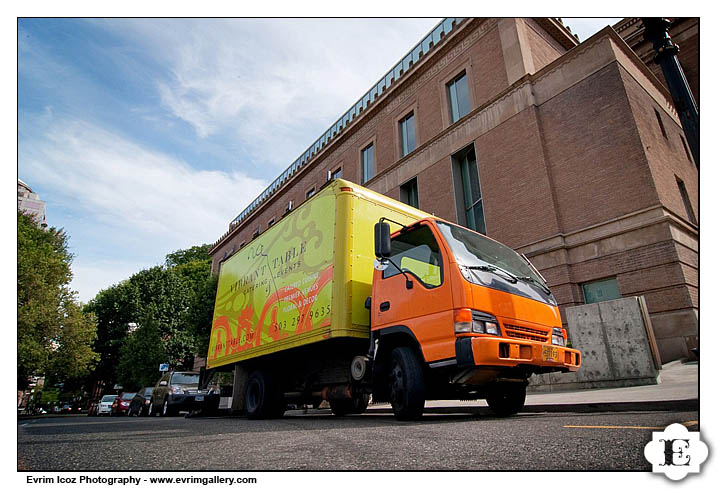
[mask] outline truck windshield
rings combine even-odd
[[[458,262],[465,266],[476,266],[489,265],[498,267],[519,278],[535,281],[545,286],[544,281],[537,275],[520,255],[511,249],[493,240],[475,232],[437,220],[436,224],[449,245]]]

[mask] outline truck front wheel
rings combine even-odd
[[[526,392],[526,386],[521,383],[501,383],[494,387],[486,400],[492,412],[497,416],[504,417],[516,414],[523,408],[525,402]]]
[[[248,418],[255,419],[279,417],[284,414],[284,407],[282,399],[282,395],[277,386],[271,374],[261,371],[255,371],[249,378],[246,386],[245,401]]]
[[[395,417],[399,420],[412,420],[422,417],[425,401],[425,387],[422,366],[413,351],[408,347],[399,347],[392,350],[391,369],[389,373],[389,390],[390,400]]]

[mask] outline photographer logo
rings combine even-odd
[[[689,432],[684,425],[675,423],[670,425],[662,432],[653,432],[652,441],[647,444],[644,450],[645,457],[653,466],[653,473],[664,473],[670,480],[680,480],[686,477],[688,473],[699,473],[701,464],[706,460],[708,453],[708,446],[700,440],[700,432]]]

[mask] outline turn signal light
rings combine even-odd
[[[472,313],[471,309],[467,308],[462,308],[454,311],[454,325],[455,333],[470,333],[472,328]]]

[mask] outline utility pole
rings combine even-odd
[[[699,115],[695,101],[677,56],[680,47],[673,43],[668,32],[671,22],[668,18],[641,18],[644,26],[644,39],[652,43],[655,51],[654,61],[661,66],[665,78],[675,106],[679,115],[695,165],[699,168]]]

